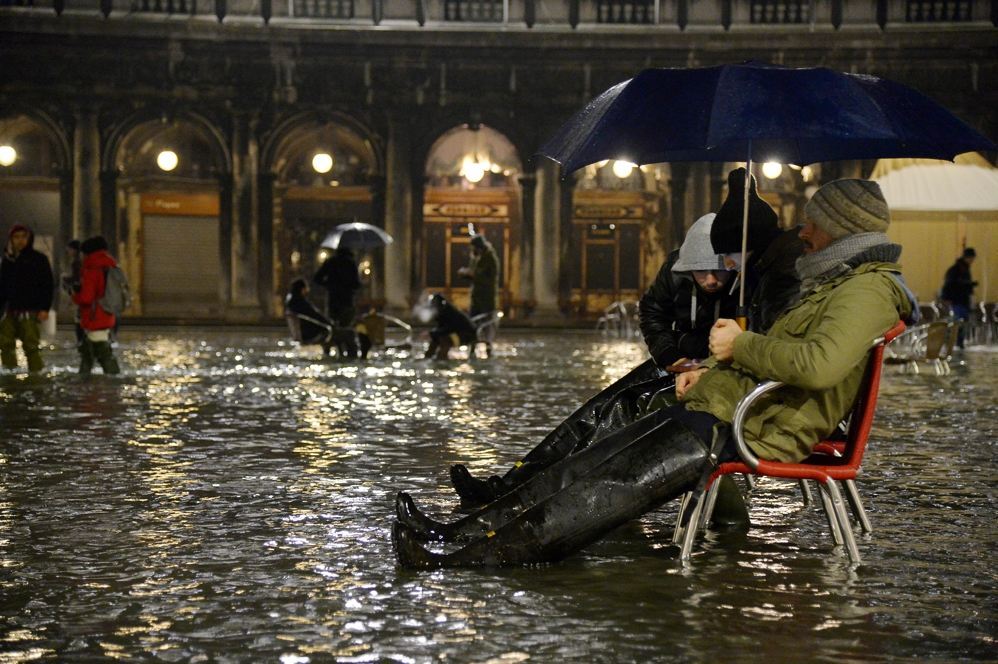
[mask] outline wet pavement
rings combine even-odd
[[[560,564],[528,568],[407,572],[396,568],[389,540],[394,492],[405,488],[432,513],[447,517],[456,503],[445,478],[448,466],[461,460],[480,473],[505,469],[583,400],[644,359],[639,342],[605,340],[591,333],[502,333],[492,361],[413,361],[403,351],[358,364],[319,361],[317,350],[290,347],[279,332],[185,329],[157,333],[125,330],[119,350],[124,376],[77,378],[74,351],[65,332],[47,354],[47,376],[0,375],[0,661],[328,662],[519,661],[847,661],[996,659],[995,487],[998,351],[971,348],[949,376],[901,375],[888,370],[860,487],[876,532],[858,540],[865,564],[855,570],[831,544],[820,509],[802,507],[794,485],[761,481],[751,500],[753,527],[747,534],[712,534],[696,551],[691,569],[682,569],[670,544],[673,505],[646,516]]]

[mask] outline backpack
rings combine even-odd
[[[104,269],[105,281],[105,287],[104,292],[98,300],[100,307],[108,313],[118,316],[131,305],[131,296],[127,279],[122,269],[116,266]]]

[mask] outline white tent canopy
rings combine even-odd
[[[975,211],[998,210],[998,170],[978,166],[946,163],[929,165],[916,164],[890,172],[877,179],[891,210],[956,211]]]

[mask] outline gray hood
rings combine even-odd
[[[684,272],[701,271],[724,270],[723,256],[714,253],[710,238],[711,227],[716,215],[712,213],[708,213],[697,220],[690,228],[680,249],[676,263],[672,266],[672,271],[679,273]]]

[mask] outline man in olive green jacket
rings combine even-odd
[[[733,320],[720,319],[711,331],[709,367],[677,378],[676,394],[684,403],[657,410],[542,472],[513,491],[455,523],[441,524],[420,514],[400,512],[392,533],[397,559],[405,567],[504,565],[556,561],[602,537],[605,533],[694,487],[711,469],[712,450],[723,460],[737,458],[729,427],[737,403],[762,380],[775,379],[788,385],[765,399],[746,421],[746,440],[764,460],[799,461],[847,415],[859,391],[872,341],[914,311],[914,299],[901,279],[898,259],[902,248],[886,239],[890,213],[877,183],[861,180],[838,180],[822,186],[805,206],[806,223],[800,232],[805,254],[796,263],[803,293],[799,303],[780,316],[766,335],[742,331]],[[420,538],[468,542],[467,546],[448,554],[435,554],[418,544]]]
[[[676,387],[688,410],[708,412],[723,422],[732,422],[736,404],[763,379],[785,382],[788,386],[762,398],[745,421],[746,442],[760,458],[794,463],[808,456],[816,443],[832,432],[852,407],[864,375],[870,344],[900,319],[910,317],[914,305],[900,277],[900,246],[891,244],[884,235],[890,216],[878,185],[868,180],[841,180],[824,185],[804,208],[807,221],[800,234],[805,244],[805,255],[797,263],[802,282],[803,298],[780,317],[766,335],[743,331],[731,320],[718,320],[711,336],[712,361],[707,370],[686,376]]]

